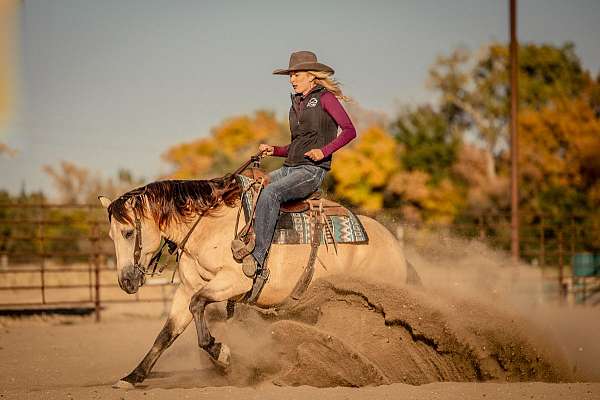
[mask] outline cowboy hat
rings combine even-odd
[[[310,70],[315,71],[324,71],[333,74],[334,70],[330,67],[324,64],[317,62],[317,58],[314,52],[307,51],[298,51],[291,54],[289,62],[289,67],[286,69],[277,69],[273,71],[273,74],[283,75],[287,75],[294,71],[306,71]]]

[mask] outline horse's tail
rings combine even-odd
[[[419,286],[423,286],[422,281],[418,273],[412,263],[406,259],[406,265],[407,269],[406,282],[408,285]],[[404,230],[399,224],[396,229],[396,237],[399,243],[402,248],[404,247]]]

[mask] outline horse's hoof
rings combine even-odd
[[[225,371],[229,369],[231,358],[231,353],[229,347],[225,344],[221,343],[221,348],[219,354],[217,358],[212,358],[211,356],[211,359],[216,366],[222,370]]]
[[[112,388],[119,389],[130,390],[135,388],[135,386],[131,383],[123,380],[119,380],[119,381],[112,385]]]

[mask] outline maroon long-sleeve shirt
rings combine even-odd
[[[341,130],[341,131],[335,139],[321,148],[325,158],[330,155],[348,143],[356,137],[356,130],[350,118],[337,98],[330,92],[326,91],[321,97],[320,103],[323,110],[327,112],[333,119]],[[284,146],[274,146],[274,156],[287,157],[289,145]]]

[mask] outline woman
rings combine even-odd
[[[317,61],[316,55],[309,51],[300,51],[291,54],[288,69],[276,69],[272,74],[289,75],[289,80],[294,90],[291,96],[292,103],[289,114],[289,120],[291,135],[291,143],[286,146],[276,146],[261,144],[258,149],[265,155],[286,157],[283,167],[269,173],[269,183],[262,191],[257,202],[254,229],[256,237],[255,248],[243,259],[245,275],[252,276],[256,270],[262,271],[273,236],[279,213],[280,204],[287,201],[305,198],[319,189],[327,172],[330,168],[333,153],[356,137],[356,131],[350,119],[338,99],[348,100],[342,93],[338,83],[331,78],[334,72],[332,68]],[[337,135],[339,126],[342,132]]]

